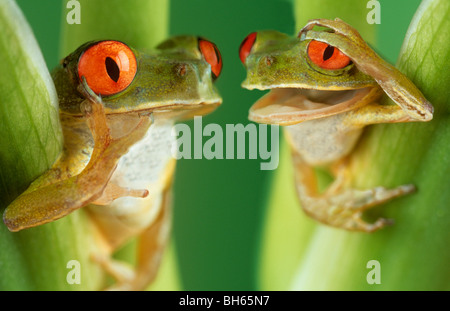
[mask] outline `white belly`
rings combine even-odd
[[[343,122],[344,114],[340,114],[330,117],[307,121],[294,125],[285,127],[290,145],[308,164],[313,166],[322,165],[326,165],[342,158],[351,152],[362,132],[362,128],[350,128]]]
[[[149,190],[150,194],[157,195],[161,190],[160,180],[163,176],[166,168],[170,161],[173,160],[171,153],[172,144],[176,139],[171,135],[172,123],[165,121],[155,121],[143,139],[131,147],[127,154],[121,158],[113,175],[111,181],[125,187],[136,189],[145,189]],[[130,209],[139,199],[128,197],[124,197],[115,200],[111,205],[119,209]]]
[[[110,182],[114,183],[120,186],[135,189],[146,189],[150,192],[146,198],[122,197],[115,200],[107,206],[103,206],[91,205],[90,208],[98,222],[103,227],[107,226],[110,231],[112,227],[117,234],[119,231],[123,238],[128,235],[132,235],[148,227],[154,220],[157,216],[160,210],[163,197],[163,191],[167,185],[168,174],[172,174],[173,170],[174,160],[171,153],[172,144],[176,138],[171,134],[173,123],[166,120],[156,121],[151,125],[145,137],[140,141],[131,147],[129,151],[120,160],[116,169],[111,178]]]

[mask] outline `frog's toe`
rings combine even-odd
[[[374,232],[387,226],[393,225],[394,223],[395,222],[391,219],[381,218],[377,219],[374,223],[369,223],[363,220],[361,216],[362,216],[362,213],[358,212],[357,213],[356,212],[350,220],[346,223],[344,228],[350,230],[354,231],[358,231],[370,233]]]
[[[305,197],[305,191],[299,191],[299,196],[303,210],[313,218],[325,224],[335,227],[353,231],[373,232],[393,223],[393,221],[389,219],[380,218],[373,224],[365,222],[362,218],[362,214],[365,210],[393,199],[410,193],[416,190],[413,185],[403,185],[392,189],[387,189],[383,187],[378,187],[371,189],[364,190],[348,189],[330,195],[329,192],[317,197]]]
[[[120,186],[110,181],[99,198],[95,200],[92,204],[101,205],[108,205],[117,198],[126,197],[146,198],[149,194],[149,191],[146,189],[134,189]]]

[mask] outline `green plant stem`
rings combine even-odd
[[[36,41],[24,17],[14,1],[0,0],[0,27],[2,31],[0,38],[0,53],[2,57],[0,67],[1,73],[9,73],[0,75],[0,107],[2,120],[0,125],[1,181],[1,211],[28,186],[31,181],[51,166],[60,153],[62,145],[62,136],[59,121],[57,97],[52,81]],[[88,237],[84,233],[85,226],[78,224],[80,215],[73,216],[55,223],[15,233],[9,232],[4,224],[0,223],[0,290],[31,290],[70,289],[66,280],[67,269],[65,264],[73,258],[84,264],[87,258],[80,251],[80,244],[89,249]],[[83,265],[82,273],[85,277],[85,283],[71,287],[78,289],[90,289],[97,284],[90,281],[95,272],[90,270],[88,265]]]
[[[71,52],[83,43],[91,40],[112,39],[123,41],[136,48],[152,48],[157,44],[167,38],[169,22],[169,0],[129,0],[125,1],[119,0],[110,0],[106,2],[102,0],[79,0],[81,9],[81,17],[80,24],[67,24],[65,16],[71,10],[65,7],[67,1],[63,0],[62,36],[61,44],[62,50],[61,56],[64,56]]]
[[[379,259],[383,269],[384,280],[383,289],[390,290],[450,290],[450,248],[450,237],[448,233],[450,222],[450,212],[449,208],[450,194],[448,190],[450,183],[450,161],[449,157],[450,123],[448,118],[450,111],[450,100],[448,88],[450,80],[449,64],[450,54],[450,22],[448,18],[450,11],[450,2],[443,0],[425,0],[421,4],[410,25],[397,62],[397,67],[409,77],[422,91],[435,108],[433,121],[426,123],[413,123],[396,125],[382,125],[371,128],[357,152],[357,160],[353,162],[352,172],[355,177],[355,186],[367,188],[381,184],[391,187],[406,183],[414,183],[418,189],[416,194],[393,202],[384,206],[380,212],[387,216],[396,220],[396,225],[370,240],[361,240],[359,249]],[[361,170],[365,174],[356,174]]]

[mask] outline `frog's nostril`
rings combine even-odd
[[[243,40],[239,48],[239,56],[242,63],[245,64],[247,58],[250,53],[253,46],[256,40],[257,34],[256,32],[252,32]]]
[[[182,64],[178,66],[177,70],[177,74],[180,76],[184,76],[186,74],[187,68],[186,70],[186,65],[184,64]]]
[[[269,56],[265,58],[266,64],[267,66],[271,66],[272,65],[274,61],[273,57]]]

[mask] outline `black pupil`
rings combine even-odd
[[[332,56],[334,52],[334,47],[329,45],[328,45],[323,54],[323,60],[325,61],[332,57]]]
[[[221,58],[220,54],[215,46],[214,45],[214,50],[216,57],[217,64],[218,63],[220,63],[220,58]]]
[[[249,36],[251,35],[248,35],[241,43],[239,49],[239,51],[241,51],[243,46],[244,46],[244,44],[249,40]]]
[[[120,74],[120,70],[117,64],[112,58],[108,57],[105,60],[105,64],[107,72],[110,78],[115,82],[116,82],[119,80]]]

